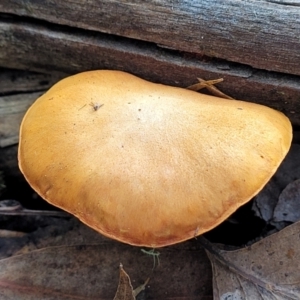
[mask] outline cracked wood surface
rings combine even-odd
[[[251,0],[247,1],[231,0],[177,1],[173,0],[161,1],[152,0],[146,1],[139,0],[123,1],[109,0],[99,1],[91,0],[82,5],[82,1],[70,0],[63,1],[7,0],[2,0],[0,6],[0,12],[25,17],[46,21],[53,24],[65,25],[69,28],[75,28],[98,32],[150,42],[165,48],[198,54],[248,65],[255,68],[291,74],[300,75],[300,42],[299,38],[300,28],[300,16],[299,1],[289,1]]]
[[[298,76],[280,73],[254,69],[248,66],[217,59],[199,56],[189,53],[162,49],[154,44],[141,41],[78,29],[74,30],[63,26],[55,26],[30,20],[23,20],[13,17],[1,17],[0,26],[1,43],[6,51],[0,51],[0,65],[7,68],[22,69],[50,73],[70,74],[92,69],[117,69],[129,72],[151,81],[184,87],[196,83],[196,77],[207,79],[224,78],[224,82],[217,85],[221,90],[234,98],[264,104],[279,110],[286,114],[295,125],[300,125],[300,88]]]

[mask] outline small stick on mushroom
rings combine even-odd
[[[187,89],[195,91],[198,91],[204,88],[206,88],[215,96],[220,97],[226,99],[234,100],[235,99],[231,97],[222,92],[217,88],[214,85],[218,83],[223,81],[223,78],[213,80],[209,80],[207,81],[200,78],[197,78],[199,82],[199,83],[187,87]]]

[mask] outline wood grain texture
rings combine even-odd
[[[0,95],[4,95],[13,94],[24,92],[30,92],[35,91],[33,92],[42,91],[47,89],[56,82],[63,77],[63,75],[53,74],[55,73],[49,74],[32,72],[21,70],[6,69],[0,68]]]
[[[43,93],[39,92],[33,93],[25,93],[0,97],[0,148],[6,147],[12,145],[17,144],[19,139],[19,128],[23,117],[29,106]]]
[[[218,85],[221,90],[234,98],[264,104],[284,112],[292,121],[296,125],[300,125],[300,92],[299,77],[278,73],[256,70],[250,67],[233,63],[200,57],[190,54],[162,49],[153,44],[109,35],[81,30],[74,31],[68,28],[55,26],[48,26],[48,24],[38,24],[6,18],[1,20],[0,27],[1,43],[6,51],[0,51],[0,65],[8,68],[27,69],[49,73],[55,72],[59,73],[70,74],[93,69],[112,69],[123,70],[134,74],[151,81],[166,84],[184,87],[196,83],[198,77],[209,79],[224,78],[224,82]]]
[[[27,109],[40,95],[57,81],[62,78],[63,74],[45,74],[33,72],[9,69],[0,69],[0,149],[9,146],[13,145],[18,143],[19,127],[22,119]]]
[[[78,28],[151,42],[159,46],[206,56],[249,65],[255,68],[291,74],[300,75],[300,13],[298,1],[281,1],[251,0],[247,1],[233,0],[176,1],[172,0],[162,1],[151,0],[147,1],[138,0],[124,1],[110,0],[100,1],[92,0],[83,2],[76,0],[57,1],[15,0],[2,0],[0,6],[0,12],[46,21],[53,24],[67,25],[71,28]]]

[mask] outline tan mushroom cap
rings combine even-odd
[[[50,203],[75,215],[83,222],[106,236],[133,245],[153,247],[160,247],[180,242],[201,234],[215,227],[260,191],[277,169],[290,147],[292,135],[291,123],[283,114],[265,106],[241,101],[227,100],[183,89],[151,83],[129,74],[117,71],[90,71],[66,78],[55,85],[32,105],[24,117],[20,130],[19,161],[20,168],[28,181],[38,194]]]

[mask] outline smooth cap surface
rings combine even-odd
[[[66,78],[55,85],[32,105],[24,117],[20,130],[19,165],[27,180],[37,193],[49,202],[75,215],[83,222],[106,236],[134,245],[153,247],[165,246],[186,240],[212,229],[259,192],[275,172],[288,151],[291,143],[292,131],[290,122],[283,114],[265,106],[234,100],[226,100],[183,89],[151,83],[126,73],[115,71],[90,71]]]

